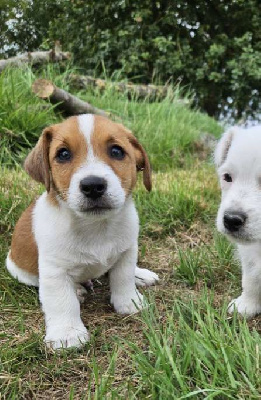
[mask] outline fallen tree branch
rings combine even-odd
[[[56,44],[54,49],[47,51],[40,51],[24,53],[24,54],[9,58],[10,59],[4,59],[0,60],[0,73],[6,68],[10,66],[14,66],[18,67],[24,64],[28,64],[32,65],[41,64],[52,62],[58,62],[64,60],[69,60],[71,57],[71,53],[67,52],[61,52],[59,44]]]
[[[45,100],[49,101],[53,104],[58,104],[57,108],[67,115],[77,115],[87,113],[98,114],[107,117],[110,115],[103,110],[97,108],[73,95],[66,91],[55,86],[51,81],[43,79],[38,79],[33,83],[32,88],[32,92],[38,97]]]
[[[147,98],[151,100],[160,100],[164,98],[169,94],[174,93],[170,85],[156,85],[148,84],[150,85],[135,84],[123,82],[109,82],[102,79],[96,79],[90,76],[87,76],[71,74],[69,80],[71,86],[77,89],[82,89],[97,88],[101,91],[108,89],[112,89],[119,93],[124,93],[131,97],[138,99],[143,99]]]

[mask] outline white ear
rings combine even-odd
[[[233,128],[231,128],[223,134],[221,138],[218,142],[214,153],[214,161],[217,169],[218,168],[225,162],[230,147],[234,136],[237,130],[234,126]]]

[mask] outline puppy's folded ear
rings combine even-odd
[[[228,152],[237,129],[235,128],[231,128],[223,134],[221,138],[218,142],[214,153],[214,161],[217,169],[218,168],[225,162]]]
[[[150,166],[149,160],[147,154],[142,146],[138,141],[135,136],[133,136],[130,132],[129,134],[129,140],[132,145],[134,149],[136,161],[136,167],[138,172],[143,170],[143,181],[145,188],[149,191],[151,191],[152,187],[151,167]]]
[[[49,154],[49,150],[50,144],[52,137],[52,128],[46,128],[43,132],[36,145],[29,154],[26,159],[24,163],[24,169],[32,178],[38,182],[43,183],[48,191],[50,190],[50,171]]]

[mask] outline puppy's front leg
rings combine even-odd
[[[79,347],[89,339],[88,333],[80,318],[80,305],[75,290],[75,286],[72,280],[65,271],[55,270],[55,267],[45,263],[41,263],[39,270],[40,274],[39,287],[39,293],[43,311],[45,315],[46,327],[46,332],[45,341],[48,347],[55,349],[73,347]]]
[[[137,291],[135,283],[135,271],[137,259],[137,247],[136,245],[131,248],[122,254],[120,259],[112,268],[109,273],[110,280],[111,298],[111,303],[114,307],[116,312],[122,314],[131,314],[136,312],[143,307],[143,296]]]
[[[261,265],[257,261],[252,259],[249,263],[242,259],[242,294],[237,298],[231,301],[228,308],[228,312],[232,313],[235,308],[241,315],[242,315],[248,318],[252,317],[257,314],[261,313]],[[250,254],[249,258],[252,256]]]

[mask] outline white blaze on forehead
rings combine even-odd
[[[93,156],[93,151],[91,143],[91,137],[93,133],[94,129],[94,115],[92,114],[82,114],[77,117],[78,119],[78,123],[80,132],[84,135],[85,138],[87,143],[88,153],[88,158],[91,156]]]
[[[95,120],[95,116],[91,114],[84,114],[77,117],[78,125],[80,133],[84,136],[87,146],[87,155],[86,160],[75,172],[72,177],[68,193],[68,199],[67,201],[70,208],[77,212],[82,212],[84,208],[88,209],[88,201],[81,191],[80,184],[83,179],[89,176],[97,176],[106,179],[107,185],[107,189],[105,197],[108,204],[112,209],[114,209],[122,207],[126,198],[126,194],[121,185],[121,181],[119,178],[109,165],[94,154],[93,147],[91,141],[94,130]]]

